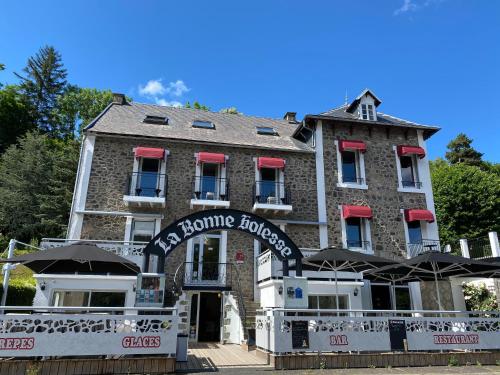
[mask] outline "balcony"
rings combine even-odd
[[[437,252],[441,252],[440,240],[423,239],[419,242],[415,243],[408,243],[407,248],[409,257],[412,258],[424,253],[433,251]]]
[[[182,269],[178,269],[173,279],[177,279],[177,275],[184,274],[183,285],[183,289],[207,289],[226,290],[231,288],[231,263],[201,262],[185,262]]]
[[[348,240],[346,241],[347,249],[354,251],[356,251],[370,253],[372,252],[371,246],[371,242],[369,241],[355,240]]]
[[[292,211],[291,195],[289,190],[285,187],[283,183],[272,181],[257,181],[254,186],[253,193],[254,200],[253,211],[260,211],[264,212],[271,211],[277,213],[281,212],[288,213]]]
[[[195,208],[229,208],[230,204],[229,197],[229,184],[227,179],[223,178],[216,178],[212,176],[203,176],[194,178],[192,190],[192,198],[190,202],[191,209]]]
[[[135,242],[113,241],[87,240],[71,240],[52,238],[43,238],[40,245],[41,249],[48,249],[60,247],[72,244],[73,243],[81,241],[90,242],[103,249],[125,258],[137,264],[142,270],[143,264],[143,255],[142,250],[147,244],[147,242]]]
[[[123,199],[126,205],[130,206],[145,207],[165,207],[166,201],[167,179],[167,175],[153,172],[135,172],[127,177],[126,190]]]

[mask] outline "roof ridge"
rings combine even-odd
[[[217,112],[210,110],[205,110],[193,108],[178,107],[170,106],[166,106],[155,104],[150,103],[134,102],[130,102],[132,103],[127,103],[132,105],[136,104],[153,107],[157,108],[161,108],[176,109],[188,111],[198,111],[202,113],[206,113],[206,112],[219,115],[234,116],[242,116],[242,117],[259,119],[270,120],[280,122],[289,124],[287,123],[289,122],[283,119],[268,117],[243,114],[226,113],[222,112]]]

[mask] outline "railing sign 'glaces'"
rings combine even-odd
[[[301,252],[292,240],[279,228],[267,220],[251,213],[229,209],[215,209],[213,210],[200,211],[180,219],[167,227],[151,240],[144,250],[146,268],[148,264],[150,255],[155,255],[159,257],[158,268],[158,272],[163,272],[165,259],[173,250],[183,242],[206,232],[218,230],[234,230],[244,232],[252,236],[268,246],[281,261],[296,260],[298,264],[302,256]]]

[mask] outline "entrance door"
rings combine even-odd
[[[219,342],[220,340],[221,300],[222,300],[220,293],[202,293],[200,295],[200,309],[198,329],[198,341],[213,342]]]
[[[194,238],[192,264],[192,275],[191,280],[199,283],[206,282],[217,282],[222,275],[220,275],[220,248],[221,238],[220,234],[207,234]]]
[[[390,285],[376,285],[372,284],[371,286],[372,302],[372,306],[374,310],[392,310],[391,298]]]

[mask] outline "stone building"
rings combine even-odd
[[[123,95],[115,94],[114,100],[85,130],[68,232],[66,241],[83,239],[95,241],[98,245],[137,260],[145,272],[156,270],[157,260],[153,258],[147,265],[143,264],[141,249],[166,226],[194,212],[215,208],[229,208],[253,213],[270,221],[287,234],[306,256],[328,246],[336,246],[394,259],[413,256],[424,250],[440,249],[425,142],[439,128],[414,123],[381,113],[376,109],[382,102],[369,90],[364,90],[352,103],[297,121],[295,112],[287,112],[282,120],[127,102]],[[167,257],[165,267],[165,303],[175,303],[182,311],[184,328],[192,340],[239,342],[245,340],[257,307],[274,307],[282,305],[283,275],[281,264],[253,237],[234,231],[218,231],[204,234],[182,243]],[[330,274],[305,272],[309,280],[309,306],[313,308],[422,309],[421,288],[418,283],[394,288],[387,284],[368,283],[349,273],[343,273],[337,307]],[[139,293],[140,285],[126,285],[124,293],[137,294],[136,302],[146,303]],[[64,241],[46,241],[46,246],[58,246]],[[101,280],[94,288],[107,289]],[[82,288],[91,289],[88,280]]]

